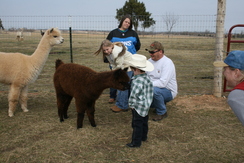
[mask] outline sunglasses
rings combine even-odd
[[[156,51],[147,51],[151,54],[153,54],[160,51],[160,50]]]

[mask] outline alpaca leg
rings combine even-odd
[[[77,118],[77,129],[82,128],[83,124],[84,116],[84,112],[80,113],[78,111]]]
[[[23,111],[24,112],[28,112],[29,110],[27,108],[27,101],[28,97],[27,96],[28,90],[28,86],[25,86],[22,90],[20,94],[20,104]]]
[[[67,115],[68,108],[70,104],[73,97],[71,96],[67,96],[69,95],[65,96],[65,99],[63,101],[63,115],[64,119],[67,119],[68,117],[68,113]]]
[[[57,94],[57,102],[58,110],[58,114],[60,118],[60,122],[63,122],[65,118],[66,120],[68,117],[67,111],[71,101],[73,97],[71,96],[61,94]]]
[[[63,116],[64,118],[64,109],[63,104],[64,106],[63,101],[63,96],[59,94],[57,94],[56,97],[57,97],[57,101],[58,113],[60,120],[60,122],[63,122],[64,121]]]
[[[9,108],[8,113],[9,117],[13,117],[14,116],[15,108],[16,110],[16,105],[18,104],[20,93],[21,88],[18,86],[12,84],[10,87],[9,96],[8,95]]]
[[[95,107],[95,103],[91,105],[93,106],[91,107],[89,107],[86,111],[88,117],[91,125],[92,127],[96,127],[95,118],[94,120]]]
[[[77,129],[82,128],[83,124],[84,116],[86,108],[85,107],[87,106],[83,106],[82,108],[82,105],[80,101],[76,98],[75,101],[77,113]]]

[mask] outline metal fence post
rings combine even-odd
[[[71,63],[73,63],[73,58],[72,45],[72,29],[73,28],[69,27],[69,31],[70,41],[70,55]]]

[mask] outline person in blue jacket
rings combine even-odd
[[[127,50],[133,54],[134,54],[140,49],[141,45],[140,40],[137,33],[133,30],[132,29],[133,26],[132,21],[130,16],[126,15],[121,19],[120,23],[117,28],[111,31],[108,35],[106,39],[110,40],[112,42],[120,42],[124,44],[127,48]],[[128,111],[128,106],[129,90],[123,91],[118,91],[118,94],[116,89],[110,88],[110,96],[109,103],[112,103],[116,102],[114,106],[110,109],[114,112]],[[131,78],[133,76],[133,72],[129,70],[128,75]]]
[[[140,40],[137,33],[133,30],[132,31],[132,27],[133,27],[131,18],[128,16],[124,16],[121,20],[119,25],[118,28],[117,28],[113,30],[108,34],[107,39],[111,41],[112,42],[121,42],[127,47],[128,51],[134,54],[139,50],[140,50],[141,45]]]

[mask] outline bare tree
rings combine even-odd
[[[163,20],[166,26],[167,34],[168,32],[168,38],[173,28],[177,23],[179,19],[179,16],[172,14],[167,13],[165,14],[167,15],[163,16]]]

